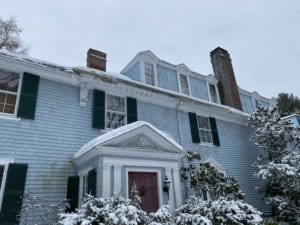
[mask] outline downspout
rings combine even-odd
[[[179,100],[175,108],[176,112],[177,122],[177,126],[179,138],[179,143],[182,147],[182,138],[180,126],[179,122],[179,118],[178,107],[182,104],[182,100]],[[187,188],[187,184],[188,183],[184,182],[184,189],[185,195],[185,199],[187,199],[188,195]],[[181,159],[181,162],[182,166],[184,165],[184,161],[182,157]]]

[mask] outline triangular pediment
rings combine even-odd
[[[124,126],[108,132],[92,140],[85,145],[76,153],[74,157],[76,158],[95,148],[101,149],[101,146],[106,147],[111,147],[123,149],[125,148],[147,150],[155,152],[165,152],[177,154],[183,154],[184,152],[182,147],[169,135],[155,127],[149,123],[142,121],[138,121],[125,126]]]
[[[116,145],[114,145],[114,147],[118,147],[133,148],[137,148],[151,150],[162,150],[162,147],[157,143],[147,136],[145,134],[141,133],[131,138]]]

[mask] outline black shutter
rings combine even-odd
[[[137,103],[136,99],[128,97],[127,98],[127,122],[128,124],[133,122],[137,121]]]
[[[23,196],[25,185],[27,170],[27,164],[9,164],[7,174],[6,183],[4,191],[1,211],[0,216],[0,224],[18,224],[19,218],[19,214],[21,209]]]
[[[35,112],[37,97],[39,81],[39,76],[27,73],[24,73],[23,78],[21,93],[20,98],[17,115],[19,117],[27,119],[31,119],[33,120],[35,116]]]
[[[87,193],[92,195],[95,196],[96,196],[96,179],[97,181],[96,174],[96,169],[92,169],[94,170],[90,170],[88,173],[88,191]]]
[[[192,140],[193,143],[200,143],[199,130],[198,132],[197,118],[195,113],[193,113],[189,112],[189,119],[191,132]]]
[[[218,133],[216,122],[215,118],[209,117],[209,118],[211,129],[213,141],[213,144],[216,146],[220,146],[219,138]]]
[[[74,212],[75,210],[78,206],[79,188],[79,176],[71,176],[73,177],[68,177],[67,192],[67,198],[69,202],[69,208],[66,210],[69,212]]]
[[[92,127],[94,128],[101,129],[105,129],[105,92],[98,90],[94,90],[93,107],[93,116]]]

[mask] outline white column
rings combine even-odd
[[[121,181],[122,183],[121,170],[121,166],[119,165],[114,165],[114,187],[113,191],[114,189],[114,194],[120,194],[121,192],[121,188],[122,186]]]
[[[173,210],[175,209],[174,200],[174,192],[173,188],[174,184],[173,186],[174,183],[172,182],[175,182],[172,178],[171,168],[166,168],[166,175],[171,182],[170,184],[169,193],[168,205],[170,205],[172,211]],[[164,176],[163,180],[163,182],[165,178]]]
[[[103,170],[102,187],[102,197],[108,197],[110,196],[110,192],[111,176],[111,165],[103,165]]]
[[[175,191],[176,200],[175,207],[179,207],[182,203],[181,189],[180,186],[181,183],[179,169],[177,168],[173,168],[174,182],[175,188],[174,193]]]

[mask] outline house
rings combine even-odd
[[[246,201],[263,211],[266,209],[260,196],[255,189],[259,181],[252,176],[254,170],[251,166],[259,151],[249,140],[253,131],[246,126],[249,113],[254,112],[256,102],[267,107],[273,105],[274,101],[239,88],[236,82],[229,53],[221,48],[216,48],[211,54],[214,75],[203,75],[189,69],[185,64],[175,65],[160,59],[150,51],[139,52],[120,73],[106,72],[106,53],[90,49],[87,54],[87,67],[66,67],[26,57],[0,52],[0,216],[0,224],[17,224],[21,203],[19,199],[23,194],[30,191],[52,204],[68,197],[72,209],[80,206],[85,192],[98,196],[108,196],[118,193],[126,197],[135,183],[143,199],[142,208],[149,212],[164,204],[169,204],[173,209],[180,206],[190,191],[181,181],[179,171],[185,151],[195,151],[200,153],[204,161],[209,161],[222,171],[238,180],[242,191],[246,194]]]
[[[281,119],[285,120],[289,120],[294,128],[300,128],[300,115],[296,114],[291,114],[293,115],[286,116]]]

